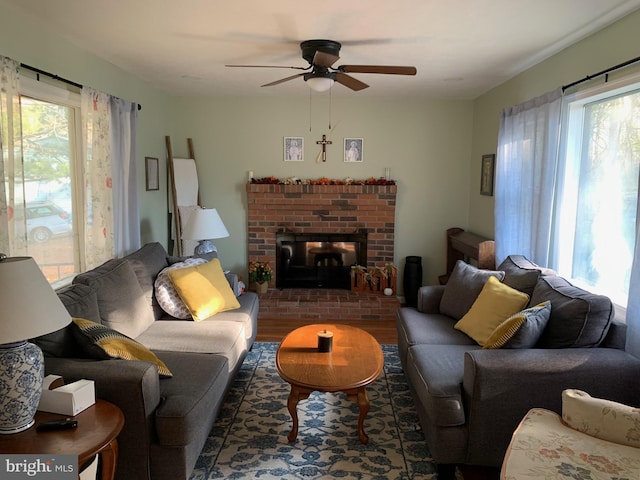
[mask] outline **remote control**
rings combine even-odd
[[[70,418],[65,418],[67,419],[54,420],[41,423],[36,427],[36,431],[47,431],[56,430],[69,429],[77,427],[78,421]]]

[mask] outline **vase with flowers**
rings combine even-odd
[[[249,277],[251,282],[255,283],[256,287],[256,291],[259,293],[266,293],[268,286],[268,282],[271,280],[273,272],[268,262],[260,262],[252,260],[249,265]]]

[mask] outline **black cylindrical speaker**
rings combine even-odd
[[[422,265],[420,256],[407,256],[405,263],[403,281],[405,301],[406,306],[411,307],[417,307],[417,296],[419,288],[422,286]]]

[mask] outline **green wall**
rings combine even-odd
[[[476,99],[474,105],[473,135],[472,154],[470,160],[471,184],[468,225],[470,230],[492,237],[494,230],[494,205],[493,198],[479,195],[481,155],[488,153],[496,153],[500,114],[503,108],[517,104],[611,67],[627,61],[640,55],[639,43],[640,37],[640,11],[636,11],[610,26],[551,57]],[[639,65],[621,70],[610,78],[638,70]],[[604,76],[584,84],[581,88],[604,81]]]
[[[309,98],[272,97],[232,98],[188,98],[161,91],[71,44],[42,24],[35,23],[0,0],[0,54],[143,105],[139,120],[137,144],[143,243],[157,240],[167,246],[166,135],[171,135],[174,157],[187,156],[186,138],[193,138],[200,176],[203,204],[218,209],[230,233],[230,238],[216,240],[225,267],[242,273],[246,267],[246,207],[245,184],[250,169],[256,177],[268,176],[310,178],[363,178],[384,176],[384,168],[390,168],[392,178],[398,182],[396,241],[396,263],[402,266],[407,255],[423,256],[424,283],[434,283],[445,267],[445,229],[458,226],[493,237],[493,198],[479,195],[481,155],[496,152],[499,113],[502,109],[638,55],[637,47],[640,13],[632,14],[608,28],[549,59],[473,101],[462,101],[419,98],[364,98],[357,95],[334,96],[331,103],[331,133],[329,129],[328,95],[314,94],[310,105]],[[161,191],[147,192],[144,188],[144,156],[158,157],[161,161]],[[346,165],[342,160],[343,137],[364,137],[364,163]],[[282,161],[284,135],[305,137],[305,161],[301,163]],[[325,133],[335,143],[328,147],[327,163],[314,162],[319,149],[315,142]]]
[[[332,99],[332,129],[330,133],[326,94],[314,97],[310,132],[309,98],[181,98],[176,101],[172,139],[174,156],[187,155],[186,138],[193,138],[204,205],[217,208],[230,233],[230,237],[215,242],[227,268],[242,270],[246,264],[246,202],[245,187],[248,171],[253,171],[256,178],[268,176],[307,178],[352,178],[382,177],[387,167],[398,184],[396,219],[396,264],[403,265],[406,255],[423,255],[424,279],[433,283],[444,268],[445,230],[451,226],[464,224],[468,215],[468,181],[467,160],[470,156],[472,105],[470,101],[451,101],[404,99],[365,99],[338,97]],[[304,136],[305,162],[283,162],[283,136]],[[345,137],[364,138],[364,162],[355,164],[343,162],[343,141]],[[315,163],[320,147],[314,143],[326,134],[333,144],[327,147],[327,162]]]

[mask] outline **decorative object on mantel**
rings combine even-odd
[[[368,268],[358,265],[351,266],[351,290],[361,292],[370,292],[382,294],[389,296],[394,294],[396,290],[397,268],[393,263],[387,263],[381,267],[372,267]]]
[[[268,283],[272,277],[272,270],[268,262],[258,262],[252,260],[249,265],[249,277],[251,282],[255,284],[256,292],[260,294],[266,293],[268,288]]]
[[[379,178],[370,177],[366,179],[353,179],[349,177],[345,179],[330,179],[326,177],[322,177],[318,179],[300,179],[296,177],[281,178],[270,176],[271,177],[253,178],[250,179],[250,183],[255,184],[277,184],[292,185],[296,184],[315,185],[394,185],[396,184],[394,180],[381,177]]]

